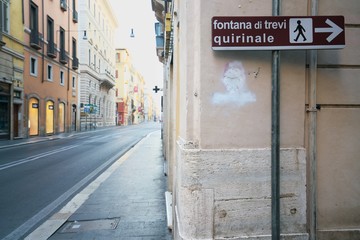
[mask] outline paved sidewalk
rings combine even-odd
[[[160,135],[160,131],[156,131],[149,135],[115,163],[92,183],[80,193],[76,196],[61,210],[31,234],[26,239],[42,239],[51,228],[57,229],[55,233],[48,239],[55,240],[69,239],[84,240],[96,239],[147,240],[172,240],[171,232],[167,229],[166,216],[165,196],[166,186],[166,178],[164,175],[163,166],[164,160],[162,156],[162,147]]]

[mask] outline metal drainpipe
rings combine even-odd
[[[43,41],[42,52],[42,83],[44,83],[45,79],[44,80],[45,76],[45,52],[44,48],[45,44],[44,45],[45,39],[45,19],[46,21],[45,16],[45,9],[44,0],[42,0],[42,29],[43,39],[40,41]]]
[[[317,76],[317,50],[310,50],[309,69],[309,107],[308,111],[310,116],[309,117],[309,144],[308,148],[309,154],[309,162],[310,170],[309,183],[308,185],[310,189],[309,219],[309,226],[310,240],[316,240],[317,218],[317,213],[316,215],[317,207],[317,169],[316,152],[317,154],[316,143],[317,115],[316,100],[317,90],[316,92]],[[317,15],[318,9],[318,0],[310,0],[311,6],[311,15]]]
[[[70,15],[70,11],[72,11],[69,6],[67,6],[68,10],[68,42],[68,56],[67,73],[68,77],[67,82],[67,97],[66,102],[67,100],[67,105],[69,105],[68,100],[69,100],[68,93],[69,95],[70,83],[70,63],[71,65],[70,56],[70,50],[72,46],[71,45],[71,39],[70,41],[71,35],[70,37],[71,33],[70,24],[71,19]],[[69,1],[68,3],[70,3]]]
[[[71,101],[69,107],[69,97],[70,85],[70,81],[72,81],[72,79],[70,79],[70,64],[72,64],[70,58],[71,41],[70,38],[71,38],[70,34],[71,35],[70,23],[71,19],[70,12],[72,12],[68,4],[67,9],[68,7],[68,35],[67,33],[68,39],[68,51],[69,57],[68,55],[67,74],[67,82],[66,101],[66,108],[64,109],[65,117],[65,122],[64,131],[66,132],[70,132],[71,126],[72,108],[71,104],[73,103]],[[71,1],[67,2],[70,3],[70,2]],[[67,121],[68,119],[69,121],[69,122]],[[65,113],[67,112],[68,114]]]
[[[272,98],[271,102],[272,106],[271,127],[271,195],[271,213],[272,219],[271,223],[272,229],[272,240],[280,240],[280,81],[279,77],[280,57],[280,50],[276,50],[272,52]],[[273,0],[272,11],[273,16],[277,16],[280,15],[280,0]]]

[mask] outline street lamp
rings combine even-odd
[[[131,30],[130,37],[133,38],[135,37],[133,27]]]
[[[84,30],[83,40],[87,40],[86,30]]]

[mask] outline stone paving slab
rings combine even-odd
[[[69,218],[67,222],[50,237],[51,240],[74,239],[84,239],[88,240],[95,239],[99,240],[103,239],[146,240],[172,240],[171,232],[167,229],[165,200],[166,182],[166,178],[163,171],[163,164],[162,147],[160,135],[160,130],[149,135],[145,140],[141,142],[136,151],[109,176]],[[88,228],[84,228],[70,232],[63,231],[63,229],[76,221],[80,224],[84,221],[99,221],[98,225],[112,219],[119,219],[115,229],[105,229],[101,226],[96,227],[88,222]]]

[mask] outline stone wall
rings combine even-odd
[[[193,144],[178,140],[177,189],[176,193],[177,203],[175,209],[181,221],[177,223],[180,239],[246,239],[250,237],[254,239],[270,239],[271,225],[271,150],[266,148],[262,149],[238,149],[234,150],[198,149]],[[304,148],[287,148],[281,150],[281,232],[287,235],[287,239],[307,239],[306,226],[306,154]]]

